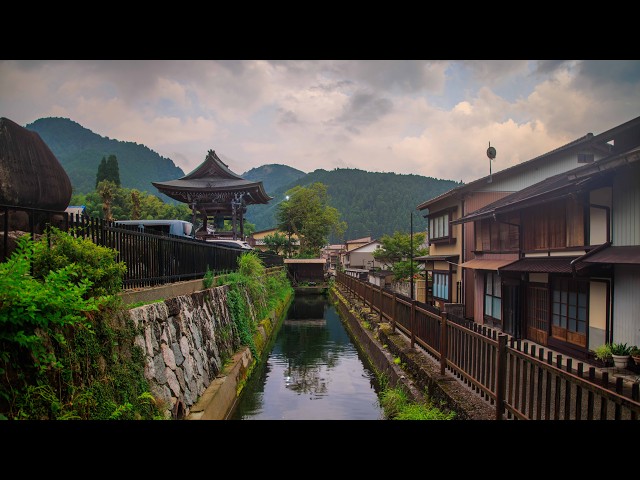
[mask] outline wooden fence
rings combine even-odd
[[[373,284],[338,272],[336,281],[361,300],[383,319],[409,336],[412,349],[416,344],[439,362],[442,376],[448,370],[495,407],[496,419],[572,420],[638,419],[640,412],[639,382],[635,382],[631,387],[625,386],[622,378],[618,377],[614,383],[609,381],[608,371],[597,375],[595,367],[589,366],[586,371],[582,361],[573,366],[573,360],[545,350],[539,346],[511,338],[503,333],[456,316]]]
[[[214,274],[237,270],[237,258],[246,251],[226,247],[191,238],[140,232],[115,225],[102,219],[60,212],[0,205],[0,219],[4,235],[0,247],[0,261],[4,261],[9,253],[9,238],[10,214],[19,219],[24,224],[24,230],[32,234],[41,234],[46,231],[46,226],[54,226],[75,236],[90,239],[94,244],[118,250],[117,261],[122,261],[128,266],[123,281],[123,288],[135,288],[159,285],[179,281],[203,278],[208,267]],[[282,257],[258,251],[258,255],[266,267],[283,265]]]

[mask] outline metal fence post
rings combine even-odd
[[[497,375],[496,382],[496,420],[502,420],[505,409],[506,377],[507,342],[507,335],[502,334],[498,336],[498,344],[496,364],[496,371]]]

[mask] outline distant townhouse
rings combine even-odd
[[[338,269],[340,265],[341,260],[341,256],[345,251],[345,246],[342,244],[331,244],[324,247],[321,251],[321,257],[325,259],[326,263],[326,270],[330,275],[334,275]]]
[[[282,235],[287,236],[287,233],[281,231],[276,228],[272,228],[254,232],[253,234],[247,237],[247,241],[253,248],[264,252],[269,249],[265,242],[265,237],[279,233]],[[291,238],[293,247],[297,249],[299,245],[299,241],[295,233]]]
[[[365,245],[373,240],[370,236],[366,236],[368,237],[363,237],[346,241],[344,245],[344,250],[341,255],[340,263],[345,267],[349,266],[347,259],[349,252],[364,245]]]
[[[345,262],[345,267],[350,268],[355,268],[367,270],[375,270],[376,267],[380,269],[384,266],[380,263],[376,264],[376,260],[373,254],[376,250],[382,248],[382,243],[377,240],[372,240],[367,243],[361,245],[346,252],[344,256]]]

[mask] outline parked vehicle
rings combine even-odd
[[[172,235],[193,238],[194,234],[193,224],[190,222],[182,220],[119,220],[114,222],[116,226],[121,226],[127,228],[134,229],[142,232],[163,235]]]
[[[224,239],[206,239],[207,242],[226,247],[234,249],[244,250],[249,251],[254,250],[248,242],[242,240]]]

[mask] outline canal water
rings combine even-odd
[[[243,391],[236,407],[230,419],[237,420],[380,420],[385,418],[377,396],[379,387],[377,379],[366,358],[359,353],[344,327],[335,308],[325,295],[298,295],[293,300],[274,341],[266,361],[256,366]]]

